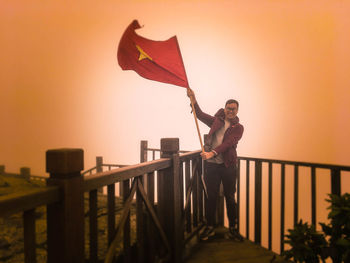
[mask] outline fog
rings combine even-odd
[[[350,81],[350,3],[346,1],[170,1],[64,1],[0,1],[0,46],[1,50],[0,69],[1,98],[0,109],[1,128],[0,145],[0,163],[6,165],[6,170],[14,172],[23,166],[31,167],[33,174],[45,174],[45,150],[64,147],[85,149],[85,169],[93,167],[96,156],[103,156],[106,162],[128,164],[139,163],[140,140],[148,140],[150,147],[159,148],[160,138],[179,137],[182,150],[198,150],[200,145],[185,88],[144,79],[132,71],[122,71],[116,60],[117,45],[124,31],[133,19],[137,19],[143,27],[136,33],[153,40],[164,40],[177,35],[189,82],[203,110],[213,115],[230,97],[240,101],[239,117],[246,130],[238,146],[238,155],[245,156],[349,165],[350,145],[348,137],[350,133],[349,115]],[[201,134],[208,133],[208,128],[200,123]]]

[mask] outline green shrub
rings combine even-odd
[[[350,262],[350,194],[347,193],[341,196],[335,195],[329,195],[331,198],[326,200],[332,204],[327,208],[332,210],[327,217],[331,220],[329,224],[320,223],[323,231],[328,238],[329,236],[329,255],[332,259],[334,263],[346,262]]]
[[[291,234],[285,236],[289,239],[284,242],[291,245],[291,249],[287,250],[282,253],[287,259],[293,258],[295,262],[318,263],[320,258],[323,262],[325,258],[323,255],[323,248],[327,246],[327,242],[323,234],[316,231],[315,226],[304,223],[300,220],[295,226],[294,229],[290,229],[287,231]]]
[[[295,225],[294,229],[290,229],[287,231],[291,234],[286,235],[285,243],[290,244],[291,249],[284,251],[282,255],[289,259],[293,258],[295,262],[317,263],[320,259],[324,263],[326,258],[330,257],[334,263],[339,263],[343,262],[348,263],[350,262],[350,194],[346,193],[341,196],[329,194],[330,198],[325,200],[332,204],[326,209],[330,209],[328,216],[330,223],[326,225],[325,223],[320,223],[323,233],[318,232],[315,230],[315,226],[304,223],[301,221]]]

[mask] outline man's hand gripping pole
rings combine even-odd
[[[201,147],[202,153],[205,153],[201,135],[200,132],[197,118],[196,113],[194,106],[195,102],[194,98],[194,94],[192,90],[188,87],[187,90],[187,94],[190,98],[191,102],[192,110],[198,134]]]

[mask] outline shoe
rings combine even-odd
[[[232,227],[229,228],[228,236],[230,239],[235,240],[241,242],[243,242],[244,239],[242,235],[240,235],[240,234],[236,228]]]
[[[200,240],[204,241],[210,239],[208,238],[215,235],[214,227],[210,226],[207,226],[204,230],[200,235]]]

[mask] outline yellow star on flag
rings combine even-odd
[[[140,46],[136,45],[136,47],[140,53],[138,60],[140,61],[147,58],[152,61],[152,58],[143,50],[142,50]]]

